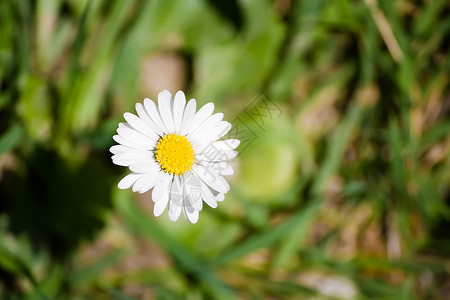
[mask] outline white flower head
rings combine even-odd
[[[234,149],[239,145],[240,141],[236,139],[219,140],[231,130],[231,123],[222,120],[224,114],[220,113],[213,114],[214,104],[210,102],[196,111],[196,99],[191,99],[186,105],[186,99],[183,91],[178,91],[173,99],[169,91],[165,90],[158,94],[158,105],[146,97],[143,104],[137,102],[136,106],[137,116],[130,113],[124,113],[125,123],[119,123],[117,134],[112,137],[120,145],[115,145],[110,148],[113,164],[127,167],[132,171],[117,184],[120,189],[132,188],[134,192],[144,193],[153,188],[152,197],[154,203],[154,216],[160,216],[168,205],[168,213],[171,221],[177,221],[182,210],[187,219],[192,223],[196,223],[203,206],[203,201],[213,208],[217,208],[217,201],[224,201],[224,195],[231,188],[222,175],[231,175],[234,171],[228,162],[238,154]]]

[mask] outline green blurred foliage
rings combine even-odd
[[[0,299],[384,299],[448,299],[449,291],[450,107],[449,73],[450,9],[449,1],[327,0],[143,1],[3,0],[0,9]],[[112,136],[125,111],[134,111],[134,104],[146,97],[155,98],[159,89],[182,89],[203,104],[211,100],[234,126],[243,130],[230,192],[216,210],[205,207],[196,226],[182,220],[172,224],[165,215],[155,220],[149,193],[139,196],[117,189],[116,184],[127,171],[110,163],[108,148],[113,144]]]

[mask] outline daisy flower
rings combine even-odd
[[[144,193],[152,189],[152,199],[154,203],[154,216],[160,216],[168,205],[168,214],[171,221],[176,221],[182,212],[191,223],[196,223],[203,206],[203,201],[211,207],[216,209],[218,201],[224,201],[224,195],[229,191],[230,186],[223,176],[233,174],[233,170],[229,163],[237,154],[236,148],[240,142],[236,139],[219,140],[232,129],[230,123],[222,120],[224,114],[220,113],[213,114],[214,104],[210,102],[196,111],[196,99],[191,99],[186,105],[186,99],[183,91],[178,91],[173,99],[169,91],[165,90],[158,94],[158,105],[146,97],[143,104],[137,102],[136,107],[137,115],[128,112],[124,114],[125,122],[118,125],[117,134],[112,137],[120,145],[115,145],[110,148],[113,164],[129,167],[131,173],[125,176],[118,184],[119,189],[126,189],[131,187],[134,192]]]

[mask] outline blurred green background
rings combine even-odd
[[[446,0],[413,1],[369,0],[234,0],[151,1],[1,0],[0,13],[0,299],[450,299],[450,85],[450,3]],[[245,129],[231,182],[231,190],[216,210],[205,206],[195,226],[182,219],[172,224],[166,214],[155,220],[150,193],[139,195],[117,189],[117,183],[128,171],[111,163],[109,150],[115,130],[125,111],[134,112],[134,104],[148,97],[155,99],[161,89],[184,90],[188,98],[195,98],[202,105],[212,100],[225,119]],[[253,115],[255,100],[262,99],[277,110],[258,108],[262,116]]]

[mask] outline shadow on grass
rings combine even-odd
[[[90,157],[78,166],[72,167],[55,152],[40,147],[33,154],[25,159],[24,164],[27,168],[21,172],[6,171],[0,183],[0,213],[8,215],[10,229],[14,233],[25,233],[37,248],[46,248],[56,259],[64,259],[74,251],[81,241],[92,238],[97,231],[104,225],[105,215],[112,207],[110,196],[110,190],[112,177],[105,164],[100,160]]]

